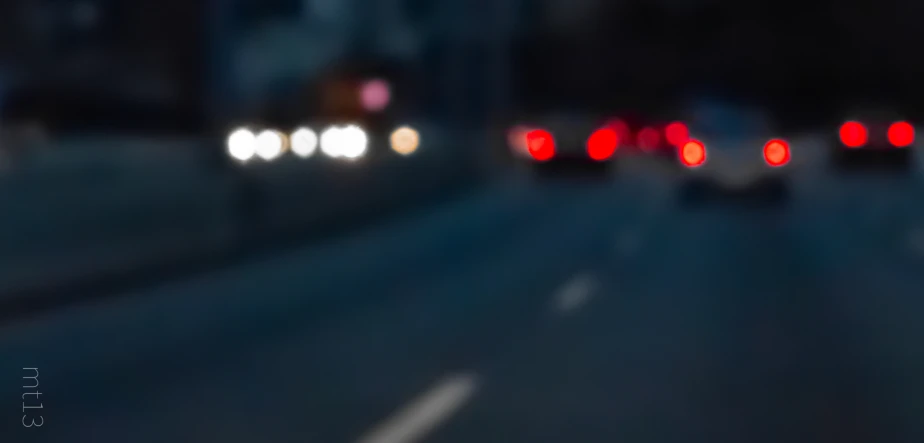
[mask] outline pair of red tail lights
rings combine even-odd
[[[784,166],[790,162],[791,158],[791,153],[789,145],[785,140],[779,139],[771,139],[763,146],[763,156],[766,163],[772,167],[779,167]],[[683,164],[688,167],[696,167],[704,164],[707,158],[706,148],[704,144],[697,140],[690,140],[683,145],[680,149],[680,159]]]
[[[675,122],[665,127],[665,137],[669,144],[676,147],[679,151],[679,157],[682,163],[690,168],[702,165],[706,160],[706,147],[702,142],[690,139],[688,128],[683,123]],[[594,131],[588,138],[586,142],[586,150],[589,157],[597,161],[605,161],[612,157],[618,148],[621,140],[627,137],[627,131],[620,131],[618,127],[606,127]],[[541,129],[530,130],[526,135],[528,152],[537,161],[548,161],[555,157],[556,152],[554,136],[548,131]],[[771,166],[777,167],[787,164],[790,159],[790,149],[788,143],[779,139],[774,139],[767,142],[764,147],[763,153],[765,161]],[[656,144],[654,135],[661,136],[654,129],[646,128],[639,132],[638,138],[640,143],[651,145]]]
[[[869,131],[862,123],[855,121],[848,121],[841,126],[839,132],[840,141],[848,148],[860,148],[866,145],[869,140]],[[898,148],[909,147],[914,143],[915,135],[914,126],[907,122],[900,121],[891,124],[886,133],[888,141],[892,146]]]
[[[609,159],[614,154],[618,147],[620,142],[620,138],[618,134],[614,129],[608,128],[602,128],[593,132],[588,138],[586,144],[586,148],[588,156],[597,161],[603,161]],[[554,136],[548,131],[541,129],[534,129],[526,133],[526,144],[529,153],[535,160],[542,161],[552,160],[556,153],[556,149]]]
[[[591,159],[598,161],[606,161],[614,155],[620,144],[631,137],[628,126],[618,122],[596,130],[586,139],[586,152]],[[556,149],[554,137],[549,131],[542,129],[534,129],[526,132],[526,144],[529,153],[535,160],[544,161],[552,159],[556,153]],[[689,133],[687,127],[683,123],[675,122],[665,128],[665,140],[672,146],[679,147],[689,139]],[[661,144],[661,134],[654,128],[648,127],[640,130],[636,137],[638,144],[644,149],[654,149]]]

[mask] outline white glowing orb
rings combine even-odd
[[[272,130],[263,130],[256,137],[256,154],[261,158],[268,161],[273,160],[282,155],[285,149],[285,141],[283,137],[279,132]]]
[[[245,128],[240,128],[230,133],[226,142],[226,148],[229,155],[236,160],[244,162],[250,160],[256,155],[257,147],[257,137],[253,132]]]
[[[313,155],[317,149],[319,142],[319,138],[315,132],[308,128],[300,128],[295,131],[293,131],[290,137],[291,148],[293,153],[302,158],[307,158]]]

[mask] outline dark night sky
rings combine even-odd
[[[924,90],[919,79],[924,77],[924,58],[916,56],[924,39],[924,5],[906,0],[850,1],[734,0],[547,0],[544,8],[539,0],[527,3],[558,19],[533,26],[512,52],[519,75],[515,80],[521,101],[539,106],[569,105],[590,108],[612,108],[617,103],[636,107],[669,102],[700,91],[725,94],[747,100],[793,108],[873,98],[883,101],[901,101],[912,106],[924,102]],[[176,80],[186,108],[194,107],[209,73],[204,59],[205,3],[182,0],[137,0],[130,2],[111,2],[110,17],[119,17],[104,28],[94,45],[109,48],[111,59],[126,64],[158,66]],[[55,66],[58,55],[28,51],[38,43],[22,37],[28,26],[15,7],[40,0],[16,0],[0,5],[0,52]],[[268,1],[261,7],[247,13],[251,17],[267,13]],[[286,0],[278,2],[291,10],[293,2]],[[64,37],[65,44],[80,43]]]
[[[773,101],[785,107],[830,105],[843,100],[902,102],[912,106],[924,99],[920,82],[924,59],[915,56],[924,40],[919,24],[924,18],[920,5],[902,0],[839,2],[832,1],[756,0],[748,1],[632,0],[603,3],[589,24],[569,38],[562,32],[546,32],[544,36],[524,43],[521,82],[533,84],[522,94],[537,99],[538,91],[550,91],[548,101],[590,102],[594,96],[600,98],[602,108],[615,101],[645,102],[666,101],[697,91],[712,91],[759,102]]]

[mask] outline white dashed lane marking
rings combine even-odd
[[[595,282],[594,278],[589,274],[581,274],[568,281],[555,295],[556,307],[561,313],[569,313],[578,309],[586,303],[592,295],[594,290]]]
[[[469,374],[460,374],[446,378],[387,420],[358,440],[358,443],[412,443],[419,442],[442,423],[448,419],[465,404],[469,401],[477,389],[478,381],[476,376]]]

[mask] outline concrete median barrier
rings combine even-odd
[[[481,180],[474,163],[461,151],[435,150],[406,157],[389,155],[349,163],[320,158],[286,158],[272,164],[242,165],[223,170],[172,163],[170,168],[130,165],[69,169],[67,173],[43,174],[35,171],[8,177],[0,189],[0,245],[0,311],[5,319],[142,286],[226,265],[238,260],[336,236],[407,209],[450,198],[451,193],[475,186]]]

